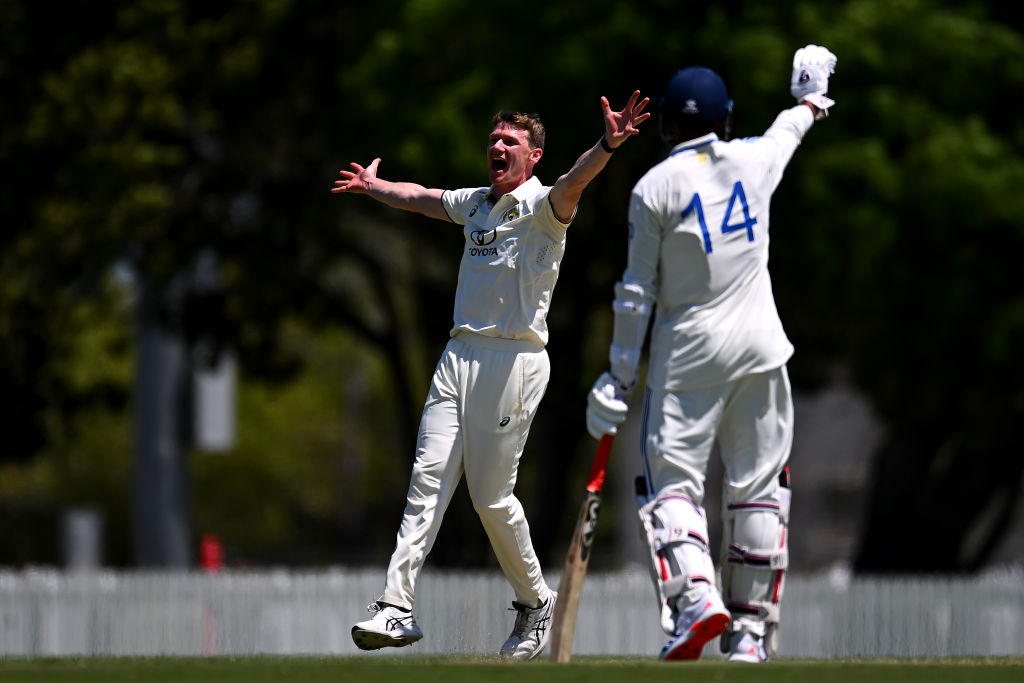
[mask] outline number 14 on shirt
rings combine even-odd
[[[749,242],[754,241],[753,227],[757,222],[756,218],[751,217],[747,200],[741,181],[736,181],[726,210],[721,225],[721,234],[726,234],[745,229]],[[686,209],[681,214],[683,220],[687,219],[692,212],[696,212],[701,229],[706,254],[712,253],[712,243],[699,194],[695,193]],[[734,213],[742,212],[742,220],[734,223],[729,223]],[[735,208],[739,202],[739,209]]]

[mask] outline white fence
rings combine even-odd
[[[72,573],[36,570],[0,573],[0,656],[133,655],[350,655],[358,653],[349,635],[352,624],[369,616],[363,609],[382,587],[383,571],[341,570],[229,572],[219,574],[110,572]],[[1017,569],[974,578],[850,578],[841,574],[787,577],[780,637],[780,657],[798,658],[996,656],[1024,654],[1024,574]],[[418,581],[416,615],[426,637],[411,647],[382,651],[386,655],[495,653],[512,627],[511,592],[499,572],[456,573],[427,570]],[[655,657],[666,638],[658,626],[653,590],[645,571],[588,574],[584,587],[573,652],[578,655],[634,655]],[[704,656],[720,657],[714,641]]]

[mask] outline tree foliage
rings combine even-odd
[[[861,0],[833,3],[558,2],[498,11],[463,0],[407,0],[365,4],[258,0],[234,3],[157,0],[62,3],[60,22],[44,3],[0,2],[0,217],[0,386],[5,432],[0,473],[0,512],[13,520],[61,504],[101,504],[114,531],[125,526],[131,458],[132,330],[139,320],[158,320],[188,339],[237,352],[243,369],[239,447],[224,459],[194,458],[196,527],[221,527],[235,555],[248,561],[377,561],[387,552],[400,509],[422,397],[449,328],[461,234],[441,224],[327,191],[340,168],[382,157],[381,175],[443,188],[484,184],[484,145],[492,113],[507,107],[540,112],[550,133],[538,176],[550,184],[601,132],[599,96],[620,105],[635,88],[654,99],[675,69],[698,62],[723,73],[736,103],[736,134],[757,135],[787,105],[791,52],[812,41],[839,54],[833,117],[812,130],[787,171],[773,206],[772,270],[779,306],[798,353],[789,367],[797,387],[814,388],[847,374],[873,403],[892,437],[875,457],[874,492],[856,564],[862,571],[972,569],[983,565],[997,543],[1020,490],[1024,461],[1017,455],[1024,300],[1013,261],[1024,240],[1021,217],[1024,130],[1006,98],[1024,82],[1023,35],[997,3]],[[526,451],[519,486],[533,520],[537,549],[548,558],[568,536],[576,490],[593,446],[583,427],[583,395],[606,362],[612,288],[624,264],[626,198],[633,183],[664,154],[653,119],[583,195],[550,315],[552,381]],[[466,499],[456,498],[434,555],[438,563],[493,561]],[[0,547],[0,561],[47,560],[54,555],[25,538]],[[955,500],[961,512],[955,528],[928,523],[935,505]],[[152,301],[133,295],[136,282],[152,283],[162,295]],[[114,562],[128,562],[129,551],[112,551]]]

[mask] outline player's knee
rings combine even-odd
[[[515,496],[510,495],[496,500],[482,501],[472,500],[473,507],[486,527],[489,523],[508,524],[514,523],[524,516],[522,506]]]

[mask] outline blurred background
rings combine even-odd
[[[571,1],[493,5],[463,0],[70,1],[58,3],[0,1],[0,567],[192,568],[205,561],[230,567],[384,566],[404,507],[418,419],[434,365],[447,339],[462,239],[459,228],[386,208],[365,197],[329,194],[339,169],[381,157],[380,176],[448,189],[486,184],[485,145],[492,114],[506,108],[540,113],[549,142],[536,174],[549,185],[602,133],[601,95],[617,109],[636,88],[656,102],[667,79],[683,65],[704,64],[723,74],[735,103],[734,136],[758,135],[793,101],[788,92],[793,51],[808,43],[824,44],[839,56],[832,117],[811,129],[786,172],[772,207],[772,274],[780,313],[797,352],[788,366],[796,394],[791,570],[884,573],[973,573],[1024,558],[1024,359],[1024,280],[1017,269],[1024,241],[1024,125],[1015,104],[1024,87],[1024,30],[1012,3],[863,0],[840,2]],[[613,287],[625,264],[627,198],[633,183],[667,152],[651,119],[582,196],[550,313],[552,379],[526,448],[518,486],[543,564],[560,568],[596,444],[584,428],[585,394],[607,363]],[[617,441],[592,568],[640,564],[631,491],[639,460],[635,414]],[[457,493],[428,564],[439,569],[497,567],[464,488]],[[718,516],[713,484],[708,513]]]

